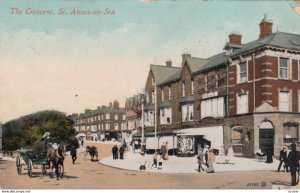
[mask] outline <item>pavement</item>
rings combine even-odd
[[[154,168],[156,167],[150,168],[153,162],[152,155],[147,154],[143,156],[137,151],[135,153],[130,150],[125,152],[123,160],[117,159],[118,160],[113,160],[112,156],[103,158],[98,162],[111,167],[129,170],[134,170],[139,171],[140,165],[144,165],[146,162],[146,168],[145,172],[173,173],[197,173],[198,163],[196,156],[192,157],[185,157],[169,156],[169,160],[162,160],[162,169]],[[230,172],[253,171],[277,171],[279,160],[273,158],[273,163],[264,163],[266,162],[255,159],[236,157],[216,156],[216,161],[214,164],[214,168],[216,173],[223,172]]]
[[[131,150],[126,150],[124,156],[123,160],[118,159],[113,161],[112,155],[99,160],[99,163],[108,166],[121,169],[139,171],[140,166],[146,164],[146,168],[145,172],[166,173],[197,173],[198,163],[196,156],[192,157],[185,157],[169,156],[169,160],[162,160],[162,168],[160,169],[151,166],[153,162],[152,155],[150,154],[141,155],[138,149],[135,153]],[[253,171],[276,171],[280,161],[273,157],[273,163],[266,163],[262,161],[255,159],[236,157],[229,157],[218,155],[214,164],[214,168],[216,173],[223,172],[230,172]],[[120,146],[120,142],[104,141],[106,142],[98,141],[93,142],[89,141],[89,145],[92,144],[114,144]],[[15,158],[8,157],[4,157],[0,154],[0,160],[14,161]],[[85,147],[81,147],[77,149],[77,153],[85,153]]]

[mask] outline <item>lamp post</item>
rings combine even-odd
[[[0,150],[2,150],[2,122],[0,120]]]
[[[145,139],[144,136],[144,108],[145,98],[144,100],[145,95],[145,91],[143,90],[142,94],[141,103],[141,107],[142,113],[141,117],[142,131],[142,143],[146,142],[143,140]]]
[[[154,129],[155,139],[157,142],[157,150],[159,147],[157,136],[157,86],[155,83],[154,87],[155,85],[154,100],[154,108],[155,106],[154,112],[155,110],[154,115]]]

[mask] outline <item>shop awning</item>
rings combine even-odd
[[[171,101],[166,101],[162,102],[159,106],[159,108],[170,108],[172,105]]]
[[[154,110],[154,104],[146,104],[144,107],[144,109],[145,111]]]
[[[224,134],[223,131],[223,126],[213,126],[211,127],[202,127],[198,128],[184,129],[175,131],[175,132],[177,135],[178,136],[201,136],[201,135],[207,140],[211,141],[211,148],[216,149],[220,149],[223,145],[224,144],[223,139]]]
[[[180,103],[191,103],[195,101],[194,97],[192,96],[186,96],[188,97],[184,97],[180,99]]]

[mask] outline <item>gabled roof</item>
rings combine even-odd
[[[254,50],[261,47],[268,46],[272,46],[287,49],[295,50],[300,51],[300,35],[287,33],[283,32],[275,32],[268,36],[267,37],[256,40],[243,45],[241,48],[233,53],[232,56],[237,56]]]
[[[228,59],[226,55],[226,52],[222,52],[222,53],[215,55],[209,58],[208,57],[208,62],[201,68],[197,71],[197,72],[209,69],[220,65],[225,63]]]
[[[168,80],[168,79],[182,69],[178,67],[169,67],[165,66],[155,65],[152,64],[150,67],[151,70],[155,80],[156,84],[161,85],[159,84],[163,83]]]
[[[191,72],[194,73],[196,72],[205,66],[209,61],[208,59],[199,58],[193,57],[189,57],[191,58],[188,58],[186,62],[187,62],[187,63],[190,67],[191,68]]]

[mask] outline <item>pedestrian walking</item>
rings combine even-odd
[[[77,161],[77,151],[73,145],[70,151],[71,156],[72,158],[72,162],[74,166],[76,159]]]
[[[278,170],[276,171],[280,172],[280,170],[283,163],[283,168],[287,171],[285,172],[289,172],[288,167],[287,158],[287,154],[286,149],[284,146],[283,148],[280,152],[280,156],[279,158],[280,164],[279,162]]]
[[[124,146],[121,146],[119,150],[120,155],[120,159],[123,160],[124,158],[124,154],[125,150]]]
[[[151,167],[151,169],[154,165],[155,167],[156,168],[157,168],[157,164],[158,154],[156,150],[155,153],[153,155],[153,163]]]
[[[82,137],[81,142],[81,147],[83,147],[83,146],[84,141]]]
[[[198,163],[198,172],[201,172],[202,169],[202,172],[206,172],[205,171],[202,164],[204,163],[204,158],[205,154],[203,152],[202,148],[199,148],[198,151],[198,157],[197,155]]]
[[[213,161],[214,162],[215,162],[215,158],[216,160],[214,152],[211,150],[208,152],[208,166],[205,171],[208,173],[214,173]]]
[[[291,150],[288,155],[288,164],[290,168],[290,172],[292,180],[291,185],[292,186],[296,186],[297,184],[297,178],[296,174],[297,176],[297,171],[299,168],[299,164],[300,156],[299,151],[296,150],[296,144],[294,143],[292,144],[291,145]]]

